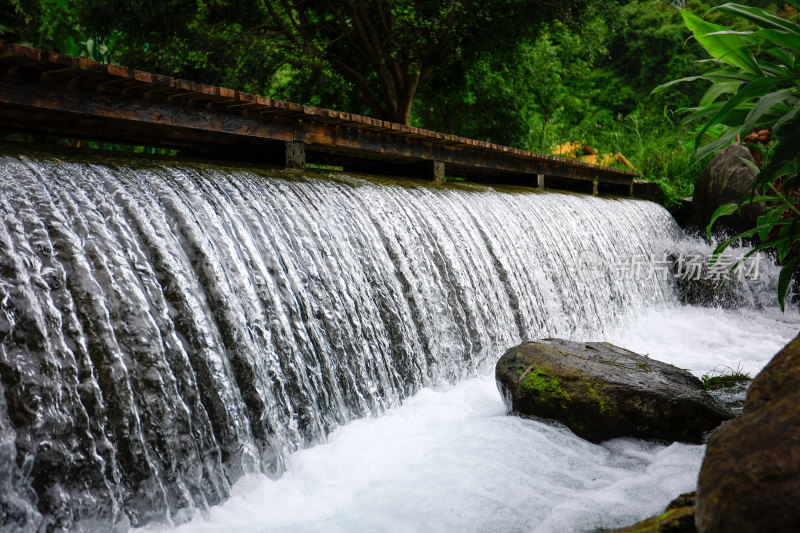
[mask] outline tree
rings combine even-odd
[[[294,48],[325,60],[356,88],[358,99],[368,107],[377,118],[408,124],[415,97],[434,73],[445,68],[467,48],[474,49],[489,45],[499,49],[513,45],[522,36],[535,30],[539,21],[557,15],[568,15],[579,3],[568,1],[554,3],[536,0],[419,0],[415,1],[385,0],[283,0],[265,3],[275,30]]]
[[[71,0],[52,0],[48,1],[30,0],[10,0],[0,4],[0,38],[8,42],[30,45],[40,48],[53,49],[74,56],[83,56],[99,61],[108,61],[108,48],[106,43],[83,32],[70,5]]]
[[[513,45],[515,37],[530,30],[544,16],[552,16],[559,9],[570,7],[570,1],[558,7],[538,1],[418,0],[414,2],[394,0],[316,0],[285,0],[266,3],[275,30],[293,47],[325,60],[355,87],[358,99],[369,108],[376,118],[408,124],[413,102],[419,91],[437,70],[447,66],[465,47],[475,48],[486,44],[499,45],[498,33],[504,36],[506,45]]]
[[[367,112],[377,118],[407,124],[415,98],[430,79],[445,72],[454,61],[477,56],[474,51],[489,48],[501,53],[522,37],[535,34],[540,22],[554,18],[576,19],[587,0],[331,0],[208,0],[202,3],[185,0],[144,1],[135,4],[122,0],[87,0],[74,4],[88,30],[99,35],[120,33],[118,59],[132,66],[209,83],[233,82],[239,89],[244,81],[257,92],[266,91],[281,74],[296,72],[319,77],[313,90],[324,96],[319,103],[356,112]],[[329,85],[337,89],[330,95]]]
[[[521,38],[501,54],[491,51],[484,52],[476,59],[452,64],[443,75],[433,80],[420,93],[414,116],[429,128],[532,150],[547,150],[552,141],[559,141],[550,134],[551,127],[566,115],[571,119],[577,118],[588,109],[583,99],[586,81],[597,53],[589,39],[575,32],[565,24],[557,21],[550,24],[544,24],[535,36]]]
[[[340,86],[325,78],[325,69],[301,57],[291,57],[274,42],[274,34],[265,28],[266,14],[261,2],[257,0],[212,0],[201,2],[189,0],[143,0],[139,2],[124,0],[71,0],[64,13],[74,13],[87,33],[104,36],[116,35],[112,49],[112,60],[116,63],[151,72],[173,76],[211,85],[225,85],[236,89],[278,97],[288,95],[270,93],[274,80],[285,88],[287,74],[302,72],[299,94],[308,93],[308,85],[316,85],[311,92],[325,96],[333,103],[344,104],[333,92]]]

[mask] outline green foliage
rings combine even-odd
[[[241,90],[304,103],[351,110],[354,100],[350,86],[326,64],[289,51],[268,27],[263,3],[255,0],[214,0],[199,2],[180,0],[130,2],[123,0],[84,0],[74,5],[73,11],[83,24],[97,35],[116,35],[112,50],[114,62],[144,70],[213,85],[221,85]]]
[[[747,383],[752,381],[750,374],[741,370],[741,367],[734,368],[728,367],[722,367],[702,376],[701,379],[705,390],[716,390],[722,388],[728,388],[736,385],[740,383]]]
[[[508,54],[499,55],[488,49],[470,60],[455,63],[445,76],[433,81],[430,88],[420,96],[420,102],[414,110],[414,122],[429,128],[455,132],[462,135],[535,150],[547,150],[551,143],[558,140],[552,130],[571,116],[582,116],[587,104],[576,89],[590,76],[592,61],[605,50],[588,45],[603,39],[592,40],[589,35],[582,36],[569,26],[561,22],[544,26],[539,34],[532,38],[519,40]],[[593,31],[602,31],[594,26]]]
[[[680,11],[666,0],[641,0],[595,3],[579,0],[544,2],[540,0],[441,1],[365,0],[363,13],[350,11],[361,2],[313,0],[146,0],[134,3],[123,0],[13,0],[0,7],[1,38],[205,83],[224,86],[305,104],[402,121],[410,103],[408,118],[413,125],[537,151],[551,152],[555,146],[570,141],[586,142],[602,153],[623,153],[645,178],[660,183],[669,206],[690,195],[700,167],[688,165],[693,151],[690,139],[700,133],[676,122],[673,111],[701,100],[704,88],[697,84],[670,87],[653,96],[650,88],[681,76],[703,74],[705,51],[687,33]],[[376,57],[354,32],[357,21],[370,22],[379,53]],[[713,11],[708,20],[744,31],[749,23],[729,13]],[[698,0],[690,0],[685,9],[702,17],[710,8]],[[702,135],[714,141],[725,126],[714,126]]]
[[[85,57],[102,62],[110,62],[110,37],[102,37],[86,32],[79,20],[74,0],[12,0],[0,5],[0,36],[5,41],[29,45],[41,48],[56,50],[77,57]]]
[[[706,21],[686,11],[682,12],[686,24],[700,44],[713,59],[711,68],[700,75],[683,79],[687,81],[705,80],[711,83],[698,107],[691,109],[686,121],[700,123],[693,162],[704,158],[728,144],[738,136],[743,139],[754,130],[768,130],[772,133],[770,146],[756,143],[764,158],[761,169],[753,165],[757,178],[749,194],[738,203],[723,205],[714,213],[707,229],[708,235],[717,219],[735,212],[751,202],[764,202],[766,212],[757,219],[757,226],[721,243],[714,252],[718,255],[737,240],[758,237],[761,242],[745,258],[762,249],[775,249],[783,266],[779,277],[778,300],[782,310],[788,288],[800,260],[796,246],[800,238],[800,122],[800,29],[797,12],[783,19],[762,9],[728,3],[714,9],[747,22],[746,30],[739,30]],[[703,135],[715,125],[725,129],[715,141],[703,145]],[[789,0],[792,5],[800,7],[800,0]]]
[[[501,54],[489,49],[469,61],[455,60],[445,75],[434,79],[421,94],[411,117],[415,125],[537,151],[549,152],[557,145],[570,141],[586,142],[603,153],[623,153],[645,178],[660,184],[668,206],[677,206],[679,199],[692,194],[694,182],[702,169],[688,165],[693,149],[690,140],[697,133],[676,122],[673,111],[698,100],[704,94],[701,87],[690,87],[688,91],[675,87],[656,95],[650,95],[652,87],[688,73],[700,74],[704,68],[696,62],[704,57],[702,47],[689,40],[680,11],[667,1],[635,0],[621,5],[606,3],[601,10],[595,7],[584,13],[579,25],[558,21],[545,25],[535,37],[519,40],[513,48]],[[699,14],[710,7],[695,0],[688,7]]]
[[[332,107],[405,124],[417,94],[431,78],[446,72],[455,57],[467,57],[484,48],[500,51],[510,47],[521,36],[534,34],[539,22],[558,15],[569,19],[586,0],[561,0],[555,3],[527,0],[340,0],[334,3],[327,0],[168,0],[133,3],[122,0],[84,0],[74,7],[85,25],[99,35],[120,34],[114,50],[117,60],[134,67],[193,80],[286,97],[302,103]]]

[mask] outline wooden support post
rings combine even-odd
[[[544,174],[537,174],[537,182],[536,187],[540,189],[544,189],[545,185],[544,178]]]
[[[294,169],[305,170],[306,166],[306,161],[305,144],[301,142],[290,141],[286,141],[285,146],[285,167],[288,169]]]
[[[434,182],[439,183],[443,183],[445,180],[445,163],[441,161],[433,161],[432,170],[433,178]]]

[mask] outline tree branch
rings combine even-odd
[[[377,98],[365,77],[351,66],[337,59],[331,59],[331,64],[346,77],[350,79],[353,83],[361,89],[365,104],[372,109],[377,118],[384,119],[388,114],[386,109],[381,104]]]

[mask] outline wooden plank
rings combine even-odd
[[[257,142],[261,140],[302,142],[312,156],[349,152],[355,159],[390,161],[436,161],[465,174],[516,176],[541,174],[568,181],[592,182],[596,177],[601,184],[628,186],[637,174],[442,133],[351,114],[292,103],[125,68],[19,46],[0,43],[0,63],[9,66],[2,72],[18,81],[6,80],[0,83],[0,101],[13,116],[15,127],[25,128],[19,117],[27,113],[38,121],[36,127],[50,131],[76,131],[69,123],[76,120],[89,128],[89,132],[103,130],[110,122],[131,138],[142,137],[141,142],[153,141],[155,131],[169,144]],[[46,88],[29,77],[12,74],[8,67],[24,72],[37,72],[40,79],[49,81]],[[91,87],[96,93],[92,99],[68,89],[77,87]],[[200,104],[205,112],[194,110]]]
[[[0,55],[0,63],[11,65],[21,65],[37,63],[42,61],[43,52],[41,50],[25,46],[14,44],[9,45],[5,45]]]
[[[215,104],[225,107],[232,106],[238,104],[240,101],[238,96],[238,92],[232,89],[225,88],[219,87],[219,99]]]

